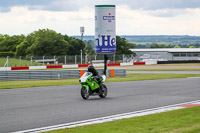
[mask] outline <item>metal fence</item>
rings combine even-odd
[[[34,70],[32,71],[29,70],[25,71],[0,71],[0,81],[9,81],[26,80],[39,80],[56,79],[65,79],[80,78],[80,70]],[[124,69],[116,69],[115,72],[115,77],[125,77],[126,75],[126,70]],[[97,69],[100,75],[103,75],[103,69]],[[107,77],[110,77],[110,70],[107,70]]]
[[[0,67],[12,67],[31,66],[37,66],[48,65],[52,65],[75,64],[80,64],[99,63],[103,63],[104,57],[104,55],[99,54],[97,55],[74,55],[56,56],[45,56],[37,57],[31,56],[21,57],[23,56],[15,57],[8,57],[10,56],[4,57],[0,57]],[[109,54],[108,57],[108,62],[111,63],[116,63],[129,62],[133,62],[135,58],[134,58],[133,54],[128,54],[130,55],[124,54],[119,54],[121,55],[113,54]]]

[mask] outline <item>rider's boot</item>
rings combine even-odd
[[[100,87],[99,86],[99,91],[102,92],[102,84],[100,80],[98,83]]]

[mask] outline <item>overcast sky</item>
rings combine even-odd
[[[4,34],[15,35],[24,34],[26,35],[36,30],[41,29],[48,28],[54,30],[59,33],[70,35],[80,35],[80,27],[83,26],[85,27],[85,35],[94,35],[94,6],[100,4],[112,4],[116,5],[116,27],[117,35],[196,35],[200,36],[200,0],[0,0],[0,34]]]

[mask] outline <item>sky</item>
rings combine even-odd
[[[76,35],[80,35],[80,27],[85,27],[85,35],[94,35],[95,24],[94,19],[95,9],[95,5],[116,5],[116,34],[119,35],[189,35],[200,36],[200,0],[0,0],[0,34],[17,35],[22,34],[27,35],[39,29],[46,29],[46,28],[54,30],[59,33],[64,34],[71,36]]]

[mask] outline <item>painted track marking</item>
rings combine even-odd
[[[192,106],[193,105],[200,105],[200,100],[196,100],[198,101],[194,101],[177,104],[166,106],[155,108],[138,111],[137,111],[126,113],[114,115],[103,117],[86,120],[74,122],[62,124],[51,126],[50,126],[39,128],[27,130],[14,132],[12,133],[36,133],[46,131],[55,130],[59,129],[70,128],[74,127],[87,125],[100,123],[112,121],[126,118],[130,118],[139,116],[143,116],[146,115],[159,113],[168,111],[180,109]],[[191,105],[189,106],[183,106],[185,105]]]

